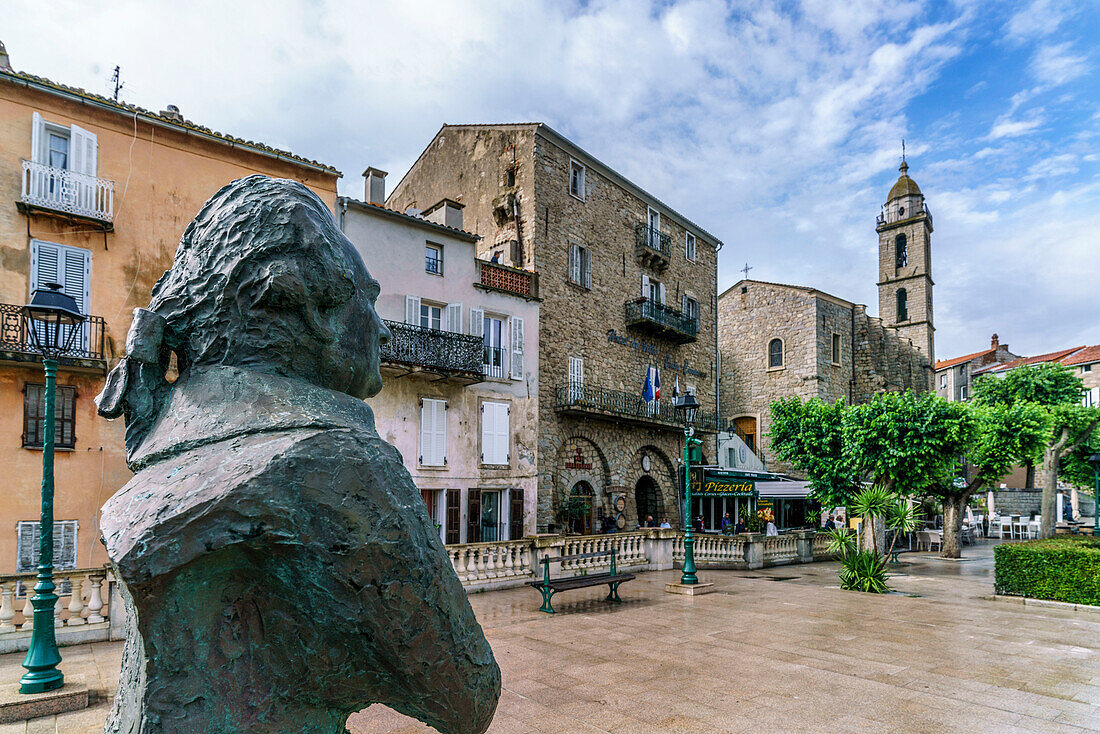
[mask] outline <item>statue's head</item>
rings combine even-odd
[[[229,183],[209,199],[186,229],[177,249],[173,266],[156,282],[148,309],[138,311],[127,344],[128,357],[140,359],[141,365],[119,364],[99,401],[101,413],[112,418],[124,412],[139,430],[156,416],[147,414],[156,407],[170,353],[174,353],[181,376],[194,366],[234,366],[303,380],[362,399],[380,391],[379,349],[391,336],[373,308],[379,288],[351,243],[337,228],[332,215],[320,198],[300,182],[255,175]]]

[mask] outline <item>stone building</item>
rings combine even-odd
[[[462,230],[462,205],[446,200],[417,217],[388,209],[382,205],[380,171],[368,169],[367,198],[371,199],[371,182],[375,183],[373,201],[363,202],[341,196],[337,204],[338,222],[382,287],[375,306],[391,332],[391,341],[381,349],[383,391],[369,400],[380,437],[398,448],[446,544],[516,539],[535,532],[539,311],[535,274],[475,258],[478,237]]]
[[[746,279],[734,284],[718,297],[718,330],[722,417],[732,419],[733,433],[774,471],[787,470],[784,465],[769,461],[770,403],[785,397],[818,398],[831,402],[841,398],[850,404],[867,402],[876,392],[931,389],[933,336],[929,239],[931,218],[915,183],[907,176],[907,165],[902,163],[901,176],[892,189],[878,222],[880,257],[880,307],[887,309],[883,318],[869,316],[866,307],[812,288]]]
[[[992,335],[990,349],[936,362],[935,367],[935,383],[937,395],[951,401],[964,401],[970,398],[971,379],[976,372],[997,365],[1001,365],[1021,358],[1012,353],[1007,344],[1001,344],[997,334]]]
[[[34,289],[56,281],[88,317],[78,337],[77,352],[62,360],[57,379],[57,450],[55,462],[55,564],[59,569],[101,566],[106,560],[96,521],[101,504],[132,477],[126,466],[122,421],[108,422],[98,417],[92,400],[101,391],[107,371],[122,357],[133,308],[148,304],[153,284],[171,264],[181,234],[204,202],[224,184],[253,173],[296,179],[311,187],[330,207],[335,203],[338,172],[331,167],[253,142],[218,133],[188,120],[173,106],[157,113],[11,69],[0,44],[0,416],[0,462],[5,474],[5,491],[0,502],[0,567],[7,573],[33,569],[37,562],[44,419],[43,370],[39,355],[30,348],[19,311]]]
[[[593,531],[607,514],[627,528],[648,514],[679,524],[676,470],[684,435],[669,398],[674,385],[695,391],[703,408],[697,424],[706,439],[705,452],[713,458],[716,422],[715,319],[718,239],[542,123],[487,125],[444,125],[386,201],[390,209],[419,210],[446,198],[462,203],[466,228],[480,235],[477,257],[538,273],[540,299],[538,414],[538,530],[567,527],[579,531]],[[647,373],[661,380],[661,400],[646,402],[641,398]]]
[[[976,368],[973,372],[974,377],[985,375],[1002,376],[1017,367],[1044,364],[1059,364],[1068,368],[1080,379],[1085,390],[1082,401],[1085,406],[1100,406],[1100,344],[1090,346],[1077,346],[1030,357],[1021,357]]]

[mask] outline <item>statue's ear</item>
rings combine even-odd
[[[269,263],[256,281],[257,288],[253,298],[253,306],[281,310],[300,309],[308,303],[309,297],[300,264],[292,260],[277,260]]]

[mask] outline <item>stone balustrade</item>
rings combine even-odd
[[[109,620],[112,578],[108,567],[54,571],[54,581],[58,598],[55,614],[56,639],[60,645],[99,641],[110,639]],[[33,625],[33,610],[31,599],[36,578],[34,573],[0,575],[0,654],[28,649]]]
[[[625,570],[665,570],[682,566],[684,552],[684,535],[671,529],[647,529],[627,533],[581,536],[540,535],[509,541],[450,545],[446,548],[458,578],[468,591],[475,591],[515,587],[542,575],[544,571],[542,560],[549,556],[551,575],[555,577],[587,574],[606,571],[610,564],[609,556],[558,561],[562,557],[606,552],[612,548],[616,549],[616,567]],[[744,534],[733,536],[695,534],[694,554],[697,567],[719,569],[749,569],[793,563],[804,563],[831,557],[826,550],[828,542],[824,534],[811,531],[795,531],[778,536],[768,537],[762,534]]]

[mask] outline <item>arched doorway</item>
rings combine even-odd
[[[734,419],[735,432],[743,441],[749,450],[755,453],[757,452],[756,442],[757,424],[756,418],[751,416],[742,416]]]
[[[664,509],[660,489],[653,477],[645,475],[639,478],[635,487],[635,500],[639,525],[645,526],[647,517],[652,517],[655,523],[659,524],[664,517]]]
[[[594,506],[594,490],[587,481],[579,481],[573,485],[567,498],[566,505],[567,526],[568,532],[577,533],[584,535],[593,534]]]

